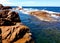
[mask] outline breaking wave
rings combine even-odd
[[[21,12],[25,14],[30,14],[27,12],[38,11],[43,11],[49,13],[51,13],[60,14],[59,12],[56,12],[43,9],[42,10],[30,8],[23,8],[23,10],[20,10]]]

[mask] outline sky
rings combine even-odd
[[[0,4],[2,4],[6,6],[60,6],[60,0],[0,0]]]

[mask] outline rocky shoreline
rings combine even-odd
[[[1,4],[0,5],[0,33],[1,31],[0,38],[1,36],[0,41],[2,43],[34,43],[34,42],[31,36],[32,34],[30,32],[29,28],[26,26],[22,24],[24,23],[21,23],[21,21],[19,17],[18,12],[12,11],[8,9],[13,9],[9,6],[10,7],[4,6]],[[19,10],[20,10],[20,9],[19,8]]]
[[[43,21],[47,21],[51,22],[56,21],[54,22],[59,21],[60,21],[59,17],[60,19],[60,13],[51,13],[43,11],[32,11],[27,13],[29,13],[29,14],[34,16]]]

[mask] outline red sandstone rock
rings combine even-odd
[[[26,43],[26,42],[29,42],[30,43],[31,42],[32,43],[33,41],[30,41],[30,40],[32,40],[32,37],[31,37],[32,34],[30,32],[29,28],[19,23],[17,23],[16,25],[13,26],[1,26],[0,28],[2,29],[2,39],[4,39],[2,40],[3,43],[11,43],[12,42],[12,43]],[[29,41],[30,41],[30,42]]]
[[[28,13],[34,16],[43,21],[60,21],[60,20],[58,20],[60,16],[60,14],[56,13],[51,13],[43,11],[33,11]]]
[[[32,15],[37,15],[35,16],[39,17],[40,20],[47,21],[51,21],[55,19],[51,18],[49,13],[41,11],[31,11],[33,12],[28,12]]]
[[[0,33],[1,31],[0,35],[1,39],[0,37],[0,42],[5,43],[34,43],[34,41],[33,41],[31,36],[32,34],[30,32],[29,28],[21,23],[21,21],[17,12],[9,10],[7,10],[11,8],[9,7],[5,7],[2,5],[0,5],[0,9],[1,7],[0,12]]]
[[[2,43],[34,43],[32,40],[31,34],[32,35],[30,32],[29,28],[20,23],[21,21],[17,12],[12,11],[8,10],[1,10],[0,13],[0,26],[1,24],[0,29],[2,32],[0,35],[3,35],[0,37],[2,37],[1,41],[2,39]]]

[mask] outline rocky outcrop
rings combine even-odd
[[[0,10],[12,9],[12,7],[8,6],[3,6],[1,3],[0,6]]]
[[[2,3],[1,5],[0,3],[0,10],[3,6]]]
[[[14,12],[7,10],[3,10],[1,11],[0,12],[0,25],[13,25],[17,23],[15,22],[21,22],[20,17],[19,19],[18,13],[13,11]]]
[[[31,15],[35,15],[39,17],[41,21],[42,20],[45,21],[50,21],[54,19],[50,18],[50,15],[47,15],[50,13],[39,11],[33,11],[35,12],[30,12]]]
[[[11,9],[13,8],[9,6],[5,6],[1,8],[2,10]]]
[[[33,15],[43,21],[59,21],[58,18],[59,20],[58,16],[59,18],[60,14],[49,13],[44,11],[31,11],[33,12],[29,12],[29,14]]]
[[[25,42],[29,43],[33,43],[31,36],[32,34],[30,32],[29,28],[19,23],[15,23],[17,24],[13,26],[2,26],[0,27],[2,30],[2,43],[27,43]]]
[[[32,34],[30,32],[29,28],[21,23],[21,21],[17,12],[9,10],[0,10],[0,42],[3,43],[34,43],[34,41],[33,41],[31,36]]]

